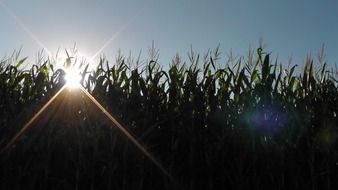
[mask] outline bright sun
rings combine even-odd
[[[81,76],[80,75],[80,71],[74,68],[70,68],[66,69],[66,74],[65,78],[67,87],[74,88],[79,87],[80,85]]]
[[[82,78],[81,74],[80,73],[80,67],[77,66],[86,62],[87,58],[87,57],[81,54],[77,53],[75,54],[77,55],[69,56],[67,52],[67,56],[61,56],[57,57],[57,62],[60,66],[65,72],[65,74],[66,74],[64,78],[66,81],[66,86],[69,88],[77,88],[80,86],[80,82]]]

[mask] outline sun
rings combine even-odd
[[[69,68],[65,70],[66,73],[65,78],[67,87],[72,88],[78,88],[80,85],[81,78],[80,73],[81,72],[77,69],[73,68]]]
[[[82,78],[80,69],[81,69],[83,65],[90,64],[86,61],[88,57],[78,53],[70,55],[66,51],[67,55],[58,55],[55,59],[56,64],[57,62],[58,67],[65,71],[65,75],[64,78],[66,82],[66,87],[69,88],[76,88],[80,87],[80,83]]]

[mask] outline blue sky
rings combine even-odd
[[[178,52],[186,60],[186,53],[192,44],[194,50],[203,54],[210,48],[214,48],[219,44],[224,57],[231,48],[235,55],[246,55],[250,45],[256,49],[259,39],[263,38],[267,51],[272,52],[274,59],[278,54],[280,61],[285,61],[293,54],[294,63],[301,64],[308,53],[316,54],[324,42],[327,56],[326,60],[332,67],[338,60],[338,0],[332,0],[226,0],[98,0],[94,1],[84,0],[33,0],[29,1],[9,0],[0,0],[6,6],[0,6],[0,56],[10,55],[13,50],[23,46],[22,56],[29,56],[33,62],[35,54],[44,46],[54,54],[58,48],[71,48],[76,41],[79,53],[91,58],[111,38],[110,42],[98,55],[104,54],[113,61],[119,48],[125,54],[131,53],[136,56],[142,48],[142,57],[146,57],[147,51],[153,40],[156,47],[160,49],[160,62],[164,65],[168,65],[171,58]],[[15,15],[43,45],[39,45],[15,19]]]

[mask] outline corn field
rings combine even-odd
[[[216,49],[207,53],[203,57],[190,50],[188,62],[183,62],[178,55],[173,58],[169,68],[163,69],[157,56],[151,56],[145,65],[131,64],[131,60],[119,54],[113,65],[103,58],[93,71],[86,64],[81,67],[81,85],[117,119],[163,166],[174,179],[169,178],[140,151],[89,102],[80,92],[76,91],[61,94],[12,146],[1,153],[0,162],[0,189],[144,189],[291,189],[338,189],[338,183],[338,90],[337,71],[331,71],[325,62],[314,63],[313,58],[307,58],[303,67],[295,65],[286,66],[273,61],[270,55],[258,47],[257,51],[244,58],[234,59],[230,58],[226,64],[220,63],[220,52]],[[3,148],[20,129],[65,83],[65,71],[56,67],[52,60],[48,58],[26,69],[21,69],[26,60],[14,56],[10,59],[4,59],[0,65],[0,148]]]

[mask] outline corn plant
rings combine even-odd
[[[115,64],[110,64],[107,59],[101,58],[97,67],[92,72],[87,65],[83,65],[81,85],[90,93],[110,112],[166,167],[183,189],[337,189],[338,163],[337,135],[338,91],[337,72],[329,71],[327,64],[320,59],[321,68],[317,69],[313,59],[307,58],[302,72],[297,71],[298,64],[287,68],[282,64],[272,63],[270,54],[259,47],[255,55],[252,51],[247,58],[231,59],[224,66],[220,62],[220,53],[218,48],[213,51],[208,51],[203,58],[191,50],[189,54],[189,63],[183,62],[180,56],[176,55],[168,68],[164,69],[160,64],[155,50],[143,67],[132,67],[131,60],[121,55],[117,57]],[[56,101],[12,148],[3,153],[1,160],[0,188],[5,189],[67,189],[157,189],[161,188],[170,189],[177,188],[143,155],[108,122],[93,105],[80,94],[75,93],[71,95],[61,95]],[[8,141],[31,116],[44,103],[59,89],[65,84],[64,78],[65,72],[61,69],[56,70],[51,58],[24,70],[20,68],[27,58],[2,60],[0,68],[0,143],[3,147]]]

